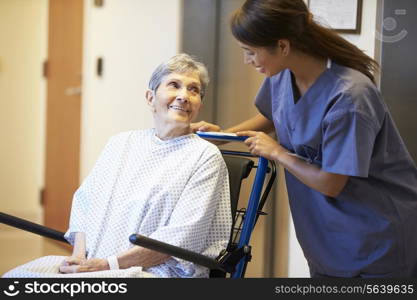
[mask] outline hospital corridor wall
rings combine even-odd
[[[417,29],[415,25],[415,15],[417,11],[417,1],[411,0],[380,0],[378,7],[377,40],[377,58],[380,63],[382,71],[379,80],[379,84],[382,95],[389,108],[400,133],[415,163],[417,164],[417,124],[416,120],[417,104],[417,89],[416,80],[414,75],[417,69],[417,61],[416,57],[417,49]]]
[[[42,222],[42,208],[39,203],[39,193],[43,185],[45,112],[46,82],[42,75],[41,66],[47,55],[47,30],[48,0],[33,0],[29,1],[21,0],[12,1],[8,0],[0,0],[0,149],[0,211],[7,212],[17,215],[35,222]],[[17,234],[14,230],[0,223],[0,274],[19,263],[25,262],[37,256],[42,250],[41,239],[28,233]],[[34,253],[28,253],[23,245],[15,246],[25,241],[29,242]]]

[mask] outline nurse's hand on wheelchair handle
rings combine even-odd
[[[195,123],[191,123],[190,127],[191,127],[192,132],[195,133],[198,131],[209,132],[221,132],[221,128],[217,125],[203,121],[202,121]],[[219,146],[228,143],[228,141],[211,140],[207,140],[213,144]]]
[[[217,125],[203,121],[202,121],[195,123],[191,123],[191,129],[194,133],[198,131],[202,131],[207,132],[209,131],[214,132],[220,132],[221,130],[221,128]]]
[[[249,147],[250,152],[255,155],[261,156],[269,160],[273,160],[279,162],[280,155],[288,151],[283,147],[275,140],[265,133],[256,131],[242,131],[235,133],[239,136],[246,136],[250,137],[243,142]]]

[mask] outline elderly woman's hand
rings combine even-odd
[[[67,266],[76,265],[80,265],[84,260],[85,262],[86,258],[81,256],[68,256],[70,257],[66,257],[62,263],[61,266]]]
[[[221,131],[221,128],[217,125],[203,121],[201,121],[199,122],[190,124],[191,130],[194,132],[198,131],[202,131],[206,132],[209,131],[213,132],[217,132]]]
[[[90,272],[106,270],[109,270],[109,266],[107,260],[105,259],[94,258],[88,259],[79,259],[75,258],[73,259],[67,259],[68,264],[66,265],[62,264],[59,269],[60,273],[71,273]]]

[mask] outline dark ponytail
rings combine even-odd
[[[321,58],[329,58],[336,63],[359,71],[375,82],[373,73],[378,70],[378,63],[373,59],[368,56],[354,45],[340,36],[333,30],[322,26],[314,21],[312,15],[309,11],[303,0],[247,0],[241,8],[234,12],[231,18],[231,27],[232,33],[237,40],[250,46],[259,47],[276,48],[278,39],[288,39],[292,47],[306,54]]]

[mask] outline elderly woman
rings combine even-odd
[[[131,246],[128,238],[131,233],[138,233],[171,244],[214,257],[227,245],[231,224],[228,177],[226,166],[218,149],[212,144],[191,133],[190,123],[198,115],[208,80],[206,67],[185,54],[178,54],[159,66],[152,75],[146,95],[146,100],[153,114],[155,128],[121,133],[110,139],[91,172],[74,195],[69,228],[64,237],[75,246],[71,257],[53,256],[43,257],[9,271],[4,277],[207,277],[209,272],[206,268],[137,246]]]

